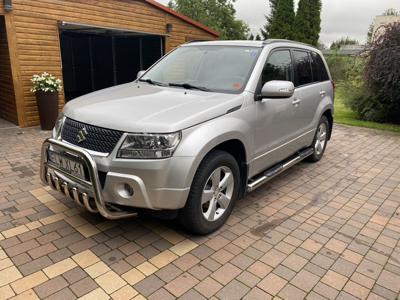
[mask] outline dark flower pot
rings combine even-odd
[[[40,118],[41,130],[52,130],[55,125],[58,115],[58,92],[51,92],[37,91],[36,96],[38,108]]]

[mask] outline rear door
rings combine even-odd
[[[307,135],[311,135],[311,130],[313,130],[313,120],[321,99],[320,92],[318,85],[314,83],[311,55],[309,51],[297,49],[293,49],[292,53],[294,62],[294,73],[295,93],[294,95],[296,103],[296,115],[294,121],[296,124],[297,132],[299,136],[304,136],[306,141],[308,141]],[[302,143],[301,138],[299,142],[301,147],[307,146]]]
[[[313,80],[315,85],[318,90],[320,97],[321,95],[321,100],[326,97],[330,97],[333,101],[334,96],[333,85],[326,66],[323,59],[322,59],[321,55],[315,52],[310,52],[311,56],[313,75]]]

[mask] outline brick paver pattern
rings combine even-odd
[[[36,129],[23,130],[16,128],[0,129],[0,299],[145,299],[273,299],[397,299],[400,293],[400,136],[366,129],[337,126],[323,160],[317,164],[301,163],[238,202],[226,225],[216,233],[206,237],[191,236],[181,230],[172,222],[161,221],[144,216],[118,221],[109,221],[85,211],[59,193],[41,185],[38,174],[41,143],[50,134]]]

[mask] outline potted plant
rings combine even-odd
[[[31,80],[33,84],[31,91],[35,93],[36,95],[37,102],[40,119],[41,129],[44,130],[51,130],[54,126],[57,119],[58,113],[58,95],[62,88],[61,80],[50,74],[46,72],[40,75],[34,74]]]

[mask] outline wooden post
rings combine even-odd
[[[18,50],[16,38],[16,32],[13,20],[14,18],[13,13],[12,12],[4,14],[5,20],[5,24],[9,49],[10,60],[14,90],[16,106],[18,122],[19,127],[26,127],[25,110],[22,81],[21,77],[20,66],[18,55]]]

